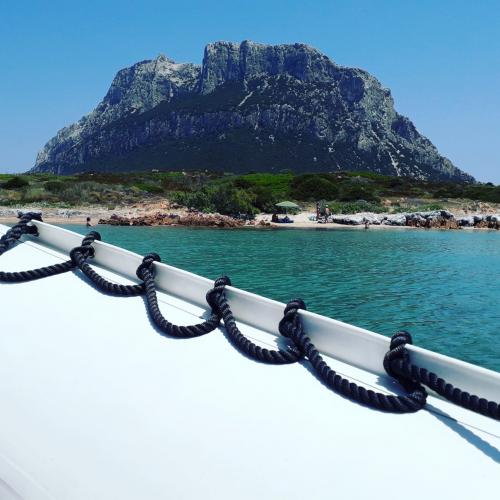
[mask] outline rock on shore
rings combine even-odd
[[[455,217],[453,213],[445,210],[436,210],[438,211],[391,214],[362,213],[350,215],[334,215],[330,217],[331,221],[338,224],[351,225],[362,225],[366,224],[375,225],[400,226],[431,228],[456,229],[466,227],[500,229],[500,215],[485,215],[481,214],[459,217]]]
[[[231,228],[244,226],[244,222],[234,218],[218,214],[188,213],[183,215],[167,213],[158,212],[148,215],[133,217],[127,217],[115,214],[106,219],[103,218],[99,219],[99,224],[104,224],[118,226],[170,226],[177,225],[190,226]]]

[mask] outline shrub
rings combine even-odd
[[[44,185],[45,190],[49,191],[48,192],[56,194],[62,192],[65,188],[66,187],[64,183],[59,181],[47,181]]]
[[[378,197],[371,186],[362,185],[358,184],[346,184],[342,185],[339,198],[340,201],[354,201],[358,200],[373,201],[379,201]]]
[[[162,187],[154,184],[148,183],[136,183],[135,186],[136,187],[142,191],[144,191],[150,193],[154,193],[156,194],[161,193],[164,191]]]
[[[1,186],[4,189],[10,190],[11,189],[17,189],[24,188],[28,186],[29,186],[29,181],[27,180],[23,177],[19,176],[15,176],[3,183]]]
[[[494,186],[494,187],[483,185],[473,185],[467,187],[464,191],[464,196],[471,199],[483,201],[496,203],[500,203],[500,186]]]
[[[255,190],[257,188],[264,188],[270,190],[273,195],[277,198],[284,199],[290,197],[290,187],[293,177],[291,174],[286,174],[254,173],[252,174],[247,174],[236,179],[235,182],[242,182],[241,188],[246,188],[243,186],[248,186]]]
[[[100,196],[95,195],[103,192],[109,189],[107,185],[102,185],[97,182],[85,181],[87,182],[80,182],[67,186],[64,190],[59,193],[59,197],[60,201],[72,204],[79,204],[100,201]]]
[[[169,173],[163,177],[161,181],[161,185],[165,190],[170,191],[192,191],[196,186],[201,184],[200,179],[195,179],[190,175],[184,175],[181,173]]]
[[[338,193],[338,186],[333,182],[332,178],[329,174],[319,175],[307,174],[295,178],[292,182],[291,196],[295,199],[304,201],[309,200],[332,199],[337,197]]]
[[[257,186],[252,189],[252,191],[255,197],[254,205],[261,211],[266,212],[272,212],[276,210],[275,204],[280,201],[273,191],[272,187],[261,186]]]
[[[44,189],[39,187],[35,188],[29,188],[23,193],[22,200],[25,203],[35,203],[44,202],[50,200],[51,195],[44,190]]]
[[[244,189],[248,189],[253,187],[253,185],[249,180],[242,177],[243,178],[238,178],[233,181],[233,185],[237,188]]]
[[[431,211],[442,210],[444,209],[443,205],[442,205],[438,203],[430,203],[426,204],[423,204],[418,207],[418,211]]]
[[[196,192],[175,192],[172,197],[174,201],[190,208],[192,207],[198,210],[206,212],[216,212],[227,215],[232,215],[240,213],[244,213],[252,215],[257,211],[253,204],[254,200],[254,196],[250,193],[244,190],[235,188],[228,184],[223,184],[214,186],[207,186]]]

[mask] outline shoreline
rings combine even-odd
[[[17,222],[17,211],[40,211],[45,222],[59,225],[72,224],[86,226],[87,217],[91,217],[91,227],[102,225],[110,225],[127,227],[197,227],[237,229],[284,230],[302,229],[322,231],[337,230],[382,230],[447,229],[486,230],[495,231],[500,229],[500,215],[488,213],[453,213],[442,210],[433,212],[413,212],[406,214],[388,214],[361,213],[346,215],[332,215],[329,222],[321,224],[309,218],[315,214],[305,211],[293,216],[294,223],[279,223],[271,222],[271,214],[262,213],[257,215],[253,221],[244,221],[217,214],[206,214],[171,205],[167,201],[146,204],[126,206],[112,210],[99,206],[84,206],[67,209],[30,206],[17,209],[10,207],[0,207],[0,223],[12,224]]]
[[[192,226],[180,224],[156,225],[120,225],[119,227],[144,227],[156,228],[161,227],[165,229],[187,228],[196,229],[207,229],[254,230],[264,231],[268,230],[298,230],[321,231],[410,231],[418,230],[437,231],[450,231],[450,228],[434,227],[397,226],[385,225],[373,225],[368,229],[361,225],[352,225],[332,223],[325,224],[305,223],[281,224],[271,223],[268,225],[248,224],[235,227],[222,227],[203,225]],[[56,225],[64,225],[68,224],[80,226],[85,226],[86,222],[85,218],[70,218],[52,217],[43,217],[44,222]],[[461,227],[453,230],[472,232],[485,232],[483,231],[497,232],[498,229],[483,227]],[[0,217],[0,224],[14,224],[19,221],[17,217]],[[112,226],[109,224],[92,223],[89,229],[107,226]]]

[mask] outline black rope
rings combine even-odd
[[[9,229],[5,234],[0,237],[0,255],[1,255],[11,248],[24,234],[39,235],[36,226],[28,224],[33,220],[42,221],[41,214],[33,212],[23,213],[18,214],[20,221]]]
[[[73,248],[70,253],[71,259],[62,263],[58,263],[48,266],[32,270],[13,272],[6,272],[0,271],[0,282],[7,282],[11,283],[31,281],[64,273],[74,269],[77,265],[75,260],[86,259],[94,254],[94,250],[91,246],[95,239],[100,238],[100,236],[94,231],[89,233],[83,238],[81,246]]]
[[[59,263],[41,268],[23,271],[13,272],[8,272],[0,271],[0,282],[15,283],[26,282],[52,276],[66,272],[72,269],[74,266],[71,260],[61,263]],[[42,221],[41,214],[32,212],[24,214],[19,213],[20,222],[7,231],[7,233],[0,238],[0,255],[12,247],[20,238],[24,234],[39,235],[36,226],[28,224],[33,220]]]
[[[142,284],[136,285],[125,285],[113,283],[107,280],[100,275],[87,263],[87,259],[94,256],[95,250],[91,245],[96,240],[100,241],[102,236],[96,231],[90,231],[83,240],[81,246],[76,247],[71,250],[70,255],[72,261],[83,273],[88,278],[102,291],[108,294],[122,296],[135,296],[144,294],[144,287]]]
[[[427,395],[425,389],[418,384],[408,382],[405,378],[403,386],[408,393],[404,396],[387,395],[359,386],[338,374],[326,364],[319,352],[303,330],[302,323],[298,314],[298,309],[306,309],[303,300],[297,299],[289,302],[285,308],[284,315],[279,325],[279,330],[282,335],[292,340],[308,359],[319,378],[332,390],[350,399],[372,408],[388,412],[401,413],[417,412],[425,405]]]
[[[215,281],[214,288],[207,293],[207,302],[211,305],[212,309],[218,310],[222,318],[231,343],[239,350],[248,356],[258,361],[270,364],[287,364],[296,362],[302,357],[302,353],[293,345],[288,346],[288,350],[272,350],[260,347],[243,335],[237,326],[236,321],[227,300],[225,292],[225,286],[231,286],[231,281],[227,276],[223,276]]]
[[[60,274],[70,271],[74,268],[74,263],[70,260],[62,263],[58,263],[48,266],[36,269],[16,272],[6,272],[0,271],[0,282],[15,283],[25,282],[35,280]]]
[[[220,323],[220,316],[218,312],[212,308],[212,311],[209,319],[196,325],[184,326],[175,325],[169,322],[162,314],[159,308],[154,277],[153,263],[161,260],[159,256],[153,252],[144,257],[142,264],[137,268],[137,277],[142,280],[144,284],[145,295],[148,312],[152,320],[161,332],[172,337],[183,338],[188,338],[197,337],[208,333],[216,329]]]
[[[476,413],[484,415],[500,421],[500,406],[498,403],[473,395],[454,386],[434,373],[429,371],[410,362],[408,351],[405,346],[413,343],[410,333],[404,331],[396,333],[391,339],[390,349],[384,359],[384,368],[388,374],[403,384],[409,381],[413,381],[417,383],[423,384],[449,401]]]
[[[37,269],[17,272],[0,272],[0,282],[18,282],[34,280],[66,272],[77,267],[102,291],[115,295],[130,296],[145,295],[148,313],[156,326],[164,333],[173,337],[188,338],[203,335],[217,329],[222,318],[230,340],[240,351],[259,361],[275,364],[294,363],[304,356],[308,359],[318,377],[335,392],[369,407],[389,412],[404,413],[417,411],[425,405],[427,393],[421,383],[451,402],[477,413],[500,420],[500,404],[463,391],[431,372],[410,362],[406,344],[413,343],[409,332],[398,332],[391,339],[390,349],[384,359],[384,368],[389,375],[398,381],[408,394],[403,396],[387,395],[359,386],[338,374],[328,366],[310,339],[304,332],[298,311],[306,307],[301,299],[290,301],[286,306],[283,317],[279,324],[279,332],[292,342],[287,351],[265,349],[255,344],[243,335],[237,326],[225,293],[225,287],[231,283],[228,277],[218,278],[206,297],[212,311],[209,319],[199,324],[188,326],[173,325],[160,312],[157,298],[153,264],[160,261],[160,257],[153,253],[146,255],[137,270],[137,276],[143,283],[136,285],[122,285],[109,282],[92,269],[86,261],[94,256],[95,251],[92,245],[95,240],[102,240],[98,232],[92,231],[83,238],[81,245],[72,249],[70,253],[71,260]],[[38,235],[37,227],[29,223],[33,220],[42,221],[40,213],[19,213],[20,221],[0,237],[0,255],[6,252],[25,234]]]

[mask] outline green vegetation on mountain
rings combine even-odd
[[[66,207],[89,205],[100,205],[112,208],[122,205],[137,204],[150,199],[163,198],[177,204],[207,212],[218,212],[224,214],[271,212],[275,209],[275,203],[288,198],[306,206],[317,202],[328,203],[333,213],[374,212],[437,209],[448,203],[460,200],[470,204],[481,202],[500,203],[500,187],[490,183],[478,184],[423,181],[409,178],[385,176],[372,173],[346,172],[296,175],[292,173],[253,173],[238,175],[216,172],[152,172],[124,174],[92,173],[70,176],[57,176],[52,174],[0,175],[0,205],[9,206],[36,205]]]

